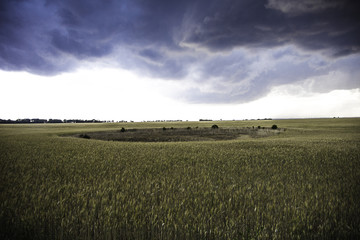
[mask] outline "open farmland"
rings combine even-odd
[[[360,237],[360,118],[348,119],[314,119],[292,120],[150,123],[56,124],[0,125],[0,235],[1,239],[355,239]],[[209,128],[215,123],[221,128],[239,128],[263,126],[269,128],[274,124],[287,131],[261,138],[243,137],[230,140],[221,140],[181,142],[132,142],[106,141],[62,136],[127,129],[176,128]]]

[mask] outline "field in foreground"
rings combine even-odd
[[[360,239],[360,119],[307,119],[303,120],[243,121],[215,122],[220,127],[239,128],[257,126],[270,127],[274,124],[288,130],[277,135],[264,138],[245,138],[223,141],[181,142],[115,142],[59,136],[88,132],[137,128],[210,127],[214,122],[148,123],[0,125],[0,239]]]

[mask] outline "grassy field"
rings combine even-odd
[[[0,239],[360,239],[360,118],[349,119],[314,119],[290,120],[152,123],[65,124],[0,125]],[[119,130],[123,127],[127,129],[210,127],[216,123],[220,128],[269,127],[275,124],[280,128],[286,128],[286,132],[262,138],[244,138],[222,141],[163,142],[126,142],[106,141],[61,136],[100,131]]]

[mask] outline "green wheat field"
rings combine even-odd
[[[319,119],[195,122],[63,124],[0,125],[0,239],[360,239],[360,118],[347,119]],[[264,137],[243,136],[236,139],[182,142],[130,142],[106,141],[73,137],[73,135],[106,130],[164,128],[209,128],[215,123],[221,128],[270,127],[275,124],[285,131]]]

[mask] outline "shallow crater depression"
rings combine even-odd
[[[91,132],[71,135],[75,137],[108,141],[137,142],[174,142],[197,141],[208,141],[231,140],[242,138],[247,138],[249,137],[254,138],[271,136],[277,134],[278,134],[286,129],[258,128],[252,128],[248,127],[244,128],[221,128],[212,126],[211,128],[201,128],[197,127],[193,128],[189,127],[185,128],[157,128],[135,129],[127,129],[123,128],[118,130]]]

